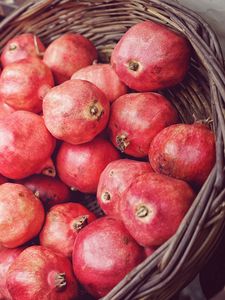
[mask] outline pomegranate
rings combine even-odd
[[[6,119],[0,121],[0,173],[5,176],[12,179],[21,179],[35,173],[47,160],[51,155],[55,146],[55,140],[46,129],[43,118],[31,112],[23,111],[17,111],[4,118]]]
[[[87,81],[79,80],[70,80],[52,89],[44,98],[43,107],[44,118],[46,126],[54,137],[72,144],[79,144],[87,142],[91,140],[105,128],[109,117],[109,103],[104,94],[93,84]]]
[[[2,184],[8,182],[7,178],[6,178],[2,175],[0,173],[0,184]]]
[[[145,258],[144,250],[133,239],[124,226],[122,222],[111,217],[103,217],[90,224],[80,231],[75,241],[73,253],[73,266],[75,275],[88,292],[95,297],[99,298],[104,296],[118,283],[136,266]]]
[[[155,171],[170,176],[187,181],[198,187],[204,183],[214,165],[216,159],[215,146],[215,137],[213,132],[211,131],[204,125],[195,123],[197,124],[177,124],[164,129],[154,138],[149,151],[149,158],[152,166]]]
[[[82,205],[78,203],[66,203],[62,204],[56,205],[52,207],[46,216],[46,220],[43,228],[40,234],[40,244],[55,251],[60,253],[65,256],[71,259],[73,248],[74,242],[78,234],[82,228],[96,219],[95,215]]]
[[[146,257],[148,257],[152,255],[154,253],[155,249],[156,248],[150,247],[145,247],[144,249]]]
[[[37,170],[36,170],[35,174],[42,174],[47,176],[54,177],[56,176],[56,171],[54,163],[52,159],[50,158],[48,158],[47,161],[45,161],[43,165]]]
[[[11,248],[17,247],[21,245],[30,240],[38,234],[43,224],[45,215],[43,207],[40,201],[29,189],[24,186],[20,184],[12,183],[5,183],[0,186],[0,242],[4,247]]]
[[[53,178],[48,176],[42,175],[34,175],[32,176],[24,179],[19,182],[31,190],[35,195],[37,197],[41,200],[45,208],[49,209],[51,207],[57,204],[63,203],[69,201],[71,197],[71,193],[68,187],[61,181],[57,178]]]
[[[45,52],[43,60],[48,67],[52,70],[55,80],[59,84],[70,79],[74,72],[93,63],[93,61],[97,59],[97,51],[95,47],[92,42],[87,39],[83,36],[79,34],[67,33],[52,42],[48,47]]]
[[[81,69],[74,73],[71,79],[77,79],[86,80],[94,84],[100,89],[103,91],[109,101],[112,102],[122,95],[126,94],[127,90],[127,88],[124,83],[122,83],[117,75],[111,66],[112,65],[106,64],[95,64]]]
[[[176,111],[167,99],[160,94],[152,93],[131,93],[120,97],[111,105],[111,114],[109,124],[110,137],[113,144],[121,151],[135,157],[144,157],[148,155],[149,147],[152,140],[156,134],[166,127],[177,122],[178,119]]]
[[[60,176],[61,180],[69,186],[75,189],[85,193],[96,193],[99,179],[101,173],[104,169],[111,161],[119,159],[119,154],[117,151],[108,141],[99,137],[90,142],[80,145],[72,145],[67,143],[63,143],[58,153],[56,162],[59,178]]]
[[[128,87],[138,91],[152,91],[172,86],[182,81],[189,67],[191,52],[191,48],[189,42],[185,37],[163,25],[150,21],[144,21],[133,26],[125,33],[112,52],[111,63],[119,77]]]
[[[163,175],[150,172],[137,177],[123,194],[123,201],[120,202],[120,212],[123,221],[127,229],[136,241],[141,245],[145,247],[151,247],[160,245],[170,238],[176,231],[179,225],[192,203],[195,197],[193,190],[191,188],[186,182]]]
[[[0,299],[3,300],[12,300],[12,298],[8,291],[6,284],[6,275],[9,268],[14,262],[19,255],[24,249],[23,247],[19,247],[21,248],[16,248],[10,249],[4,248],[0,249]]]
[[[120,218],[120,213],[119,204],[123,199],[123,192],[127,189],[134,179],[139,176],[145,173],[153,171],[150,164],[146,162],[140,162],[128,159],[121,159],[119,160],[113,161],[107,165],[107,166],[101,174],[98,185],[97,194],[98,203],[101,208],[105,213],[105,214]]]
[[[4,67],[10,64],[26,58],[33,57],[40,58],[42,54],[45,50],[45,48],[38,36],[35,35],[30,33],[25,33],[20,35],[16,36],[8,41],[6,45],[3,49],[1,57],[1,62],[3,66]]]
[[[0,99],[0,120],[5,118],[7,116],[13,112],[15,112],[15,108],[14,110],[13,108],[2,101]]]
[[[78,295],[78,288],[76,280],[73,274],[71,262],[67,258],[60,255],[51,250],[41,246],[31,246],[24,250],[10,267],[6,277],[6,281],[8,289],[13,299],[14,300],[41,300],[45,299],[58,300],[74,300]]]
[[[6,66],[3,70],[0,79],[0,96],[1,100],[12,107],[17,110],[26,110],[31,111],[37,113],[41,112],[42,108],[42,101],[44,97],[50,88],[54,86],[54,83],[51,71],[41,60],[34,58],[28,58],[11,64]]]

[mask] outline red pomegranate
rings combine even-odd
[[[53,160],[50,158],[49,157],[40,168],[36,170],[35,174],[40,174],[52,177],[54,178],[56,175],[56,170]]]
[[[33,57],[40,58],[42,54],[45,50],[45,48],[38,36],[35,35],[30,33],[25,33],[20,35],[16,36],[8,41],[6,45],[3,49],[1,57],[1,62],[3,66],[4,67],[10,64],[26,58]]]
[[[26,110],[31,111],[37,113],[41,112],[42,108],[42,101],[47,92],[54,86],[54,83],[51,71],[41,60],[34,58],[28,58],[11,64],[5,67],[2,72],[0,79],[0,96],[1,100],[12,107],[17,110]]]
[[[216,159],[215,146],[215,137],[213,132],[211,131],[204,125],[195,123],[197,124],[177,124],[164,129],[154,138],[149,151],[149,158],[152,166],[155,171],[170,176],[187,181],[199,187],[204,183],[214,165]]]
[[[14,248],[19,246],[30,240],[36,236],[40,231],[44,221],[44,216],[45,216],[43,207],[40,201],[29,189],[24,186],[20,184],[10,183],[5,183],[0,186],[0,243],[5,247],[10,248]]]
[[[110,138],[114,145],[123,152],[135,157],[144,157],[148,155],[149,147],[152,140],[156,134],[166,127],[177,122],[178,119],[176,111],[166,98],[159,94],[153,93],[131,93],[120,97],[112,104],[109,125]]]
[[[89,293],[98,299],[99,298],[104,296],[118,283],[136,266],[145,258],[144,250],[133,239],[124,226],[122,222],[111,217],[102,217],[85,227],[78,235],[74,244],[73,257],[73,266],[75,275]]]
[[[182,81],[188,69],[191,55],[191,48],[189,42],[185,37],[163,25],[150,21],[144,21],[133,26],[125,33],[112,52],[111,63],[119,77],[126,85],[135,90],[140,91],[152,91],[172,86]]]
[[[4,119],[7,116],[13,112],[15,112],[15,108],[14,110],[13,108],[2,101],[0,99],[0,120]]]
[[[144,250],[146,257],[148,257],[152,255],[155,251],[155,248],[151,247],[145,247]]]
[[[63,182],[79,191],[86,193],[96,193],[99,179],[101,173],[104,169],[111,161],[119,159],[119,154],[117,151],[108,141],[98,137],[91,142],[80,145],[72,145],[67,143],[63,143],[58,153],[56,163],[59,176]]]
[[[55,80],[59,84],[70,79],[74,72],[93,63],[93,61],[97,59],[97,51],[95,47],[90,40],[79,34],[67,33],[52,42],[48,47],[45,52],[43,60],[48,67],[52,70]]]
[[[6,177],[13,179],[21,179],[35,173],[50,157],[55,147],[55,140],[46,129],[43,118],[31,112],[23,111],[16,111],[5,118],[4,120],[0,121],[0,173]]]
[[[98,185],[97,194],[98,203],[101,208],[107,215],[111,215],[115,217],[120,218],[120,211],[119,204],[123,199],[123,192],[127,189],[134,179],[141,175],[152,171],[150,164],[146,162],[141,162],[128,159],[122,159],[114,161],[110,162],[101,174]]]
[[[31,246],[23,251],[13,264],[11,266],[7,274],[6,279],[7,286],[13,300],[45,300],[74,300],[78,295],[78,288],[76,280],[73,274],[71,262],[67,258],[60,255],[51,250],[41,246]]]
[[[7,178],[0,174],[0,184],[2,184],[8,182]]]
[[[73,246],[76,238],[81,229],[96,219],[95,215],[82,205],[78,203],[66,203],[62,204],[56,205],[52,207],[46,216],[46,220],[39,237],[40,237],[40,244],[57,252],[69,258],[73,257],[72,256]]]
[[[22,180],[19,182],[31,190],[35,195],[37,197],[41,200],[45,208],[49,209],[51,207],[57,204],[63,203],[69,201],[71,197],[71,193],[69,188],[60,180],[57,178],[53,178],[48,176],[42,175],[33,175]]]
[[[86,80],[96,85],[99,89],[103,91],[109,101],[112,102],[122,95],[126,94],[127,90],[127,88],[124,83],[121,82],[118,76],[110,64],[95,64],[81,69],[74,73],[71,79],[77,79]]]
[[[44,118],[46,126],[54,137],[72,144],[79,144],[87,142],[91,140],[105,128],[109,117],[109,103],[104,94],[93,84],[87,81],[79,80],[70,80],[52,89],[44,98],[43,107]]]
[[[25,248],[21,247],[19,248],[15,248],[11,249],[3,248],[0,249],[0,299],[3,300],[13,300],[11,296],[8,291],[6,284],[6,275],[10,266],[13,264],[16,259],[24,249]]]
[[[123,194],[123,201],[120,202],[120,212],[123,221],[127,229],[136,241],[141,245],[145,247],[151,247],[160,245],[170,238],[176,231],[180,223],[184,217],[196,196],[191,188],[186,182],[166,176],[150,172],[137,177]]]

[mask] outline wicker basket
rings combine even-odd
[[[91,0],[87,1],[57,0],[31,0],[3,21],[0,25],[0,47],[2,48],[10,38],[23,32],[34,32],[41,38],[46,45],[63,33],[70,31],[82,33],[93,41],[99,51],[101,61],[108,61],[111,51],[115,44],[131,25],[143,20],[155,20],[183,33],[190,41],[195,51],[190,70],[188,75],[184,82],[177,86],[166,91],[167,96],[173,103],[177,109],[183,122],[190,123],[197,120],[206,120],[215,133],[217,138],[217,160],[215,166],[177,232],[172,238],[161,246],[155,253],[136,268],[107,295],[103,300],[152,299],[167,300],[190,281],[198,272],[211,254],[220,238],[224,223],[225,210],[224,163],[225,119],[225,73],[223,67],[223,57],[216,36],[206,22],[193,12],[179,5],[175,1],[163,0],[129,0],[125,1],[115,0]],[[97,204],[93,203],[92,209],[98,211]]]

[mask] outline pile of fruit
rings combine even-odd
[[[104,296],[134,268],[166,241],[173,236],[215,163],[215,136],[206,125],[197,122],[193,124],[181,124],[176,108],[162,95],[162,90],[181,82],[187,73],[191,59],[192,49],[185,37],[161,24],[148,21],[137,24],[129,29],[113,49],[110,65],[97,63],[97,51],[93,43],[80,34],[67,33],[52,42],[46,49],[37,36],[26,33],[11,39],[4,48],[1,55],[2,72],[0,78],[0,229],[0,299],[31,300],[68,300],[80,297],[82,288],[97,299]],[[106,216],[99,217],[82,205],[82,201],[90,194],[96,195],[98,203]]]

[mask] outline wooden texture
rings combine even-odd
[[[190,282],[209,258],[220,238],[224,224],[225,208],[224,165],[225,117],[224,109],[225,103],[225,77],[222,52],[216,36],[206,22],[193,12],[171,0],[136,0],[132,1],[108,0],[96,1],[98,0],[80,1],[41,0],[37,1],[28,1],[0,24],[0,49],[12,37],[23,32],[35,32],[47,45],[53,40],[62,34],[69,31],[81,33],[92,40],[100,53],[100,60],[104,62],[109,60],[111,51],[116,43],[129,27],[143,20],[153,20],[164,24],[182,33],[188,38],[194,49],[194,54],[189,72],[184,82],[173,88],[164,91],[178,110],[183,122],[191,123],[195,121],[202,121],[207,123],[216,134],[216,149],[217,157],[216,164],[175,235],[128,275],[106,296],[102,299],[106,300],[151,299],[168,300],[179,290]],[[100,212],[96,203],[88,205],[96,212]]]

